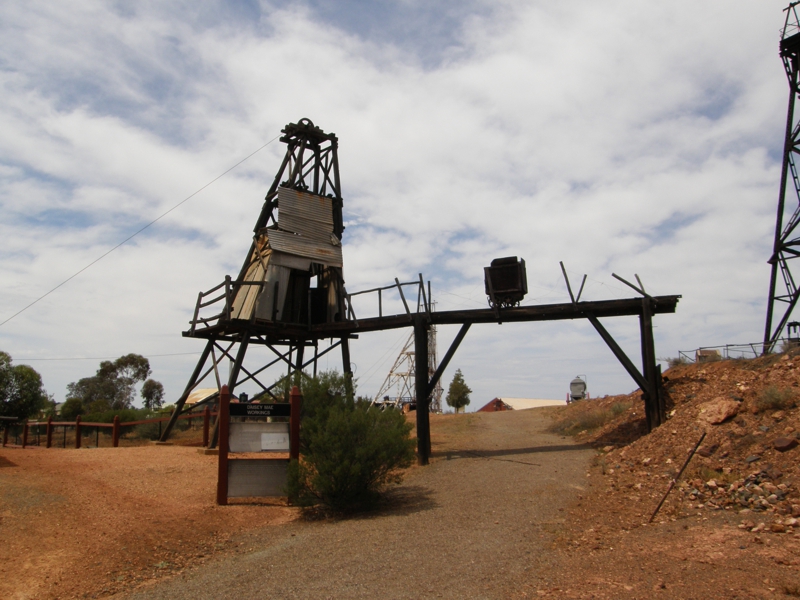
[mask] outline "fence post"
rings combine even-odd
[[[46,430],[46,448],[50,448],[52,444],[52,434],[53,430],[52,421],[52,416],[49,416],[47,421]]]
[[[4,447],[7,445],[9,432],[9,427],[8,422],[4,423],[4,429],[2,446]]]
[[[208,448],[209,438],[210,414],[210,410],[208,406],[205,406],[203,413],[203,447]]]
[[[300,416],[302,397],[298,386],[293,386],[291,391],[290,398],[291,405],[290,412],[290,459],[299,459],[300,439]]]
[[[79,414],[76,418],[75,431],[76,438],[75,439],[75,449],[81,449],[81,417]]]
[[[26,419],[26,421],[23,425],[23,429],[22,446],[23,449],[27,446],[29,430],[29,425],[27,421]]]
[[[220,391],[219,406],[219,411],[217,420],[219,429],[218,440],[218,469],[217,502],[218,505],[228,505],[228,461],[229,439],[229,416],[230,394],[227,385],[223,385]]]
[[[115,415],[113,420],[112,427],[112,444],[115,449],[119,446],[120,428],[120,424],[119,415]]]

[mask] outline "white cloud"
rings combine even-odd
[[[321,7],[263,4],[242,15],[223,3],[117,6],[99,2],[13,4],[4,11],[0,62],[0,272],[5,283],[0,299],[2,321],[273,137],[285,123],[305,117],[338,134],[346,219],[345,272],[349,291],[415,278],[419,272],[431,279],[439,310],[484,306],[482,269],[493,257],[514,254],[526,258],[531,300],[547,303],[567,300],[557,261],[564,260],[575,286],[589,273],[584,299],[631,296],[609,273],[639,274],[652,294],[684,294],[676,315],[656,317],[659,356],[704,345],[761,339],[786,100],[786,81],[776,49],[782,2],[637,3],[619,0],[608,2],[443,5],[438,14],[411,2],[395,9],[391,28],[377,16],[361,18],[349,5],[334,16]],[[277,141],[141,235],[0,329],[0,347],[20,362],[34,358],[199,352],[201,342],[181,338],[199,289],[208,289],[238,269],[249,245],[251,229],[284,150]],[[496,396],[562,396],[575,372],[587,373],[593,393],[626,392],[635,386],[586,322],[473,327],[452,365],[462,369],[478,406]],[[375,392],[392,361],[401,331],[362,336],[352,347],[365,394]],[[58,398],[68,382],[93,373],[97,362],[32,362]],[[191,357],[153,358],[154,376],[165,383],[169,397],[177,397],[193,365]],[[636,356],[637,320],[607,324]],[[443,328],[440,355],[456,332]],[[428,20],[426,43],[412,32]]]

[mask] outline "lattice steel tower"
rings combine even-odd
[[[784,27],[781,34],[780,55],[784,65],[790,89],[775,233],[773,252],[768,262],[772,265],[763,350],[765,354],[772,350],[787,323],[800,295],[789,261],[800,256],[800,236],[796,230],[800,222],[800,181],[797,170],[797,156],[800,151],[800,119],[795,112],[795,105],[800,89],[798,85],[798,74],[800,70],[800,22],[797,11],[798,2],[793,2],[785,9],[786,15]],[[778,317],[777,324],[773,326],[774,317]]]
[[[405,404],[416,405],[415,365],[414,334],[413,331],[406,341],[390,371],[380,388],[373,401],[374,405],[385,406],[390,405],[400,409]],[[428,379],[432,378],[438,367],[436,332],[436,326],[432,325],[429,330],[428,339]],[[431,393],[429,411],[435,413],[441,413],[441,399],[443,392],[441,384],[438,380]],[[394,390],[394,396],[390,395]]]

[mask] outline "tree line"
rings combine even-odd
[[[161,383],[149,377],[152,373],[148,359],[140,355],[131,353],[112,361],[102,361],[95,375],[68,384],[66,399],[58,415],[65,420],[74,420],[78,415],[89,414],[96,415],[133,408],[138,383],[142,383],[139,394],[146,409],[155,410],[163,406],[164,388]],[[55,416],[55,403],[52,396],[45,390],[40,374],[29,365],[14,365],[12,358],[8,353],[0,351],[0,416],[15,417],[20,420],[47,415]]]

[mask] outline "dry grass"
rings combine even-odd
[[[565,412],[565,416],[553,423],[548,430],[562,435],[573,435],[585,431],[592,431],[601,427],[613,420],[628,410],[632,405],[627,402],[617,402],[607,408],[600,406],[593,406],[590,400],[571,406]]]
[[[758,396],[754,405],[757,412],[772,410],[786,410],[794,407],[796,403],[796,392],[790,388],[778,388],[777,386],[771,385],[764,389]]]

